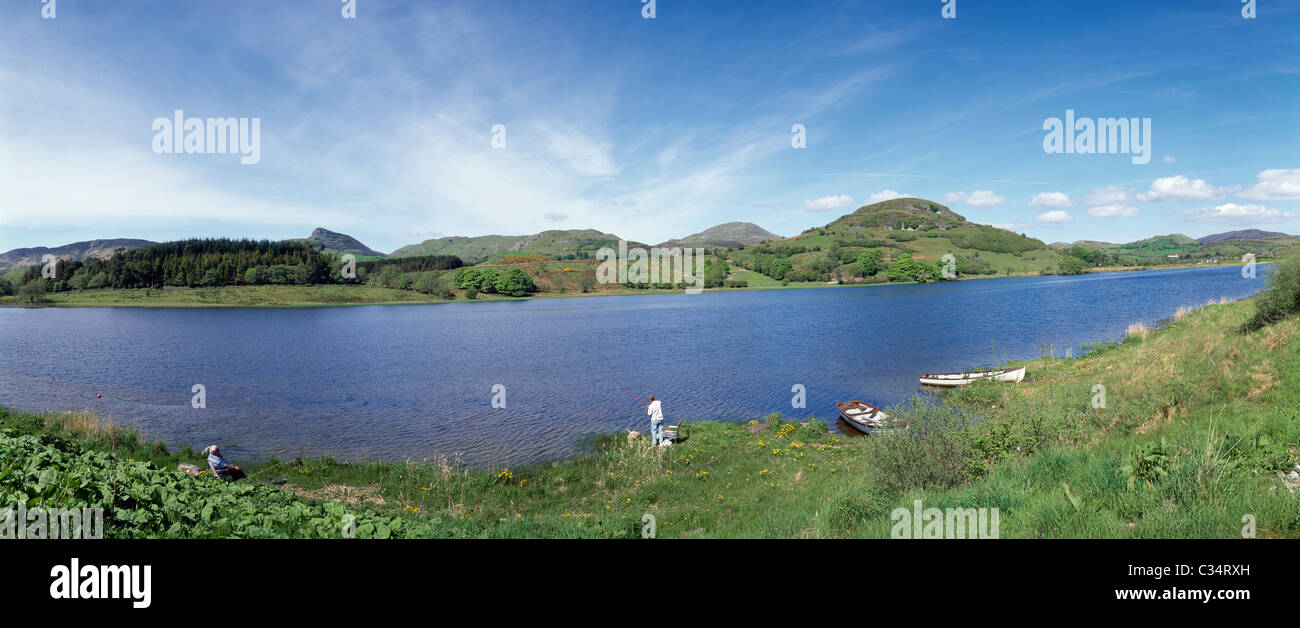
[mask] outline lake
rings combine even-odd
[[[1092,342],[1119,340],[1131,322],[1156,323],[1181,307],[1249,296],[1267,285],[1262,265],[1258,278],[1245,279],[1237,266],[1091,274],[1068,277],[1012,278],[925,284],[387,306],[209,309],[72,308],[0,308],[0,405],[23,410],[91,409],[142,429],[150,439],[199,447],[218,443],[234,461],[327,454],[341,460],[458,458],[474,467],[499,467],[552,460],[579,453],[578,435],[649,427],[642,404],[631,396],[657,395],[669,421],[710,419],[748,421],[778,410],[786,416],[836,421],[834,402],[855,398],[879,405],[896,404],[919,392],[917,375],[1036,357],[1050,345],[1058,356]],[[206,408],[191,408],[194,384],[205,386]],[[795,384],[806,389],[806,409],[792,408]],[[492,405],[497,385],[504,387],[504,409]]]

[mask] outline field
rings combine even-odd
[[[941,404],[915,402],[891,410],[913,422],[908,435],[864,438],[833,434],[821,421],[785,422],[780,416],[694,424],[684,442],[668,448],[650,448],[644,438],[618,434],[591,438],[586,456],[533,467],[471,470],[446,460],[372,462],[323,460],[265,461],[250,467],[250,480],[229,485],[174,472],[178,462],[204,463],[193,451],[172,452],[86,414],[38,415],[0,410],[0,501],[50,505],[97,504],[110,509],[109,536],[331,536],[347,513],[368,524],[357,536],[514,537],[638,537],[652,514],[659,538],[742,537],[889,537],[893,511],[921,499],[927,507],[999,508],[1001,537],[1240,538],[1248,514],[1259,537],[1300,537],[1300,497],[1288,475],[1300,461],[1300,320],[1293,318],[1252,333],[1238,331],[1254,312],[1253,300],[1191,308],[1167,328],[1135,332],[1125,340],[1074,359],[1046,357],[1027,362],[1027,381],[1014,385],[979,385],[946,394]],[[286,477],[283,488],[264,484],[266,478]]]

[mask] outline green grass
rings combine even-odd
[[[1075,359],[1044,358],[1028,362],[1028,378],[1020,384],[976,385],[944,394],[941,404],[913,402],[890,411],[908,418],[914,428],[905,436],[859,438],[833,434],[819,421],[784,422],[777,414],[752,424],[716,422],[694,424],[686,441],[668,448],[649,448],[644,437],[607,436],[595,439],[589,454],[548,464],[506,469],[468,469],[445,460],[370,462],[322,459],[250,465],[250,485],[278,475],[289,478],[267,516],[294,512],[283,499],[372,511],[393,528],[432,536],[638,538],[646,513],[656,517],[659,537],[889,537],[892,511],[920,499],[928,507],[999,507],[1003,538],[1092,538],[1239,537],[1244,515],[1254,515],[1260,537],[1300,537],[1300,497],[1286,487],[1283,474],[1300,462],[1300,320],[1291,318],[1249,334],[1238,331],[1254,312],[1255,300],[1202,307],[1183,314],[1171,326],[1134,336]],[[171,473],[179,461],[203,463],[193,452],[168,452],[128,433],[108,430],[92,418],[0,412],[0,428],[56,439],[148,463],[132,473]],[[172,535],[186,535],[184,512],[159,523]],[[1093,407],[1098,384],[1106,388],[1106,407]],[[265,486],[238,499],[253,499],[271,489]],[[0,461],[14,459],[0,442]],[[312,526],[301,535],[317,535],[321,528]],[[214,528],[199,528],[193,534],[211,534]]]

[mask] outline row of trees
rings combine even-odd
[[[132,250],[120,249],[106,259],[93,258],[83,261],[61,260],[54,264],[52,276],[46,278],[43,264],[30,267],[23,276],[21,283],[25,285],[37,279],[47,279],[49,291],[113,288],[144,288],[218,286],[248,283],[300,284],[341,282],[338,265],[329,257],[303,242],[214,239],[195,239],[161,244]]]
[[[486,293],[497,293],[509,296],[521,297],[531,292],[536,292],[537,288],[532,278],[518,268],[512,268],[502,272],[495,268],[466,267],[457,272],[453,283],[458,287],[464,289],[470,298],[474,298],[479,292]]]
[[[358,270],[364,269],[368,274],[391,267],[403,273],[416,272],[441,271],[460,268],[465,265],[462,259],[454,255],[428,255],[421,256],[394,258],[384,258],[357,262]]]
[[[1088,267],[1097,267],[1117,265],[1121,265],[1122,261],[1119,253],[1109,253],[1103,250],[1097,250],[1089,249],[1076,245],[1063,252],[1069,257],[1077,259],[1084,263]],[[1071,274],[1065,273],[1063,268],[1061,274]]]

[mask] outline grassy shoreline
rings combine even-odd
[[[683,293],[678,289],[626,289],[581,293],[538,293],[525,297],[512,297],[495,294],[479,293],[476,299],[440,299],[414,291],[365,285],[357,286],[332,285],[282,286],[259,285],[202,288],[130,289],[106,289],[49,293],[42,303],[32,306],[23,303],[18,295],[0,296],[0,307],[131,307],[154,308],[293,307],[319,307],[375,305],[419,305],[457,302],[462,303],[589,297],[599,297]],[[786,285],[763,285],[740,288],[711,288],[707,292],[733,292],[822,288],[863,287],[915,284],[910,282],[828,284],[821,282],[802,282]],[[1134,272],[1144,270],[1236,266],[1241,264],[1194,265],[1196,264],[1153,267],[1121,267],[1090,269],[1086,274],[1110,272]],[[955,281],[965,281],[1008,278],[1004,276],[963,276]],[[1047,275],[1017,273],[1009,277],[1038,277]]]
[[[1002,538],[1082,537],[1091,538],[1240,537],[1245,515],[1252,515],[1259,537],[1300,537],[1300,496],[1285,476],[1300,460],[1300,320],[1293,317],[1250,334],[1238,331],[1255,311],[1251,299],[1184,310],[1169,327],[1142,332],[1076,359],[1042,358],[1030,361],[1027,381],[1014,385],[977,385],[947,393],[938,405],[914,402],[893,410],[912,419],[914,429],[905,437],[852,438],[828,432],[823,422],[786,423],[777,414],[747,423],[697,423],[686,442],[667,448],[650,448],[643,437],[605,436],[586,455],[539,466],[475,471],[445,461],[342,462],[329,459],[270,461],[247,468],[251,480],[228,485],[175,472],[180,461],[205,466],[193,451],[172,452],[84,413],[37,415],[0,410],[0,477],[7,465],[20,474],[0,479],[0,501],[13,502],[18,493],[49,504],[89,502],[113,506],[109,536],[338,536],[339,520],[350,513],[361,522],[357,536],[608,538],[641,536],[644,514],[656,517],[658,537],[889,538],[892,511],[922,500],[928,508],[999,507]],[[143,521],[121,519],[127,509],[150,513]],[[52,461],[95,459],[85,468]],[[1105,388],[1105,407],[1095,407],[1099,384]],[[282,488],[264,482],[280,475],[288,480]]]

